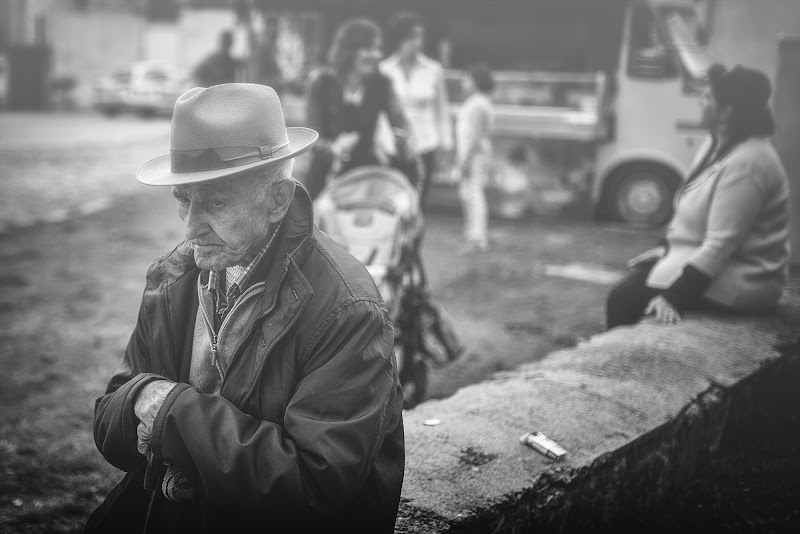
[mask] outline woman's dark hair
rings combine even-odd
[[[373,22],[365,18],[358,18],[347,21],[341,25],[335,33],[329,54],[328,61],[329,65],[339,77],[346,75],[353,67],[356,54],[360,49],[369,48],[381,34],[380,28]]]
[[[392,52],[396,51],[403,42],[412,37],[414,28],[419,27],[424,27],[424,21],[423,17],[413,12],[408,11],[404,11],[394,15],[390,20],[388,24],[387,35],[387,43],[389,48]]]
[[[472,66],[468,70],[469,74],[472,79],[477,90],[483,93],[489,93],[494,89],[495,84],[491,69],[485,64],[477,64]]]
[[[713,64],[709,69],[707,75],[710,89],[718,110],[730,106],[731,112],[727,125],[729,134],[725,145],[716,150],[712,146],[701,163],[689,177],[687,181],[691,181],[698,176],[710,165],[725,156],[732,148],[752,137],[768,137],[775,133],[775,123],[769,105],[772,88],[768,77],[760,71],[738,65],[728,68],[720,64]],[[718,143],[718,139],[714,138],[714,146]],[[712,161],[712,154],[716,155]]]

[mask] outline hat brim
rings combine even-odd
[[[300,127],[287,127],[287,133],[291,149],[289,153],[279,156],[243,165],[220,169],[202,171],[180,172],[173,172],[171,168],[171,158],[169,154],[158,156],[147,161],[139,167],[136,173],[137,180],[144,184],[156,186],[179,185],[213,180],[238,174],[263,166],[294,158],[310,149],[319,137],[318,133],[312,129]]]

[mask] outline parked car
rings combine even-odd
[[[169,63],[147,61],[133,64],[130,68],[120,70],[100,79],[94,86],[94,107],[107,116],[112,116],[125,112],[131,112],[144,117],[158,115],[171,115],[177,97],[193,86],[191,78]]]

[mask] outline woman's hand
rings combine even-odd
[[[660,295],[650,300],[645,310],[644,316],[654,315],[657,322],[667,325],[679,324],[682,321],[680,315],[677,309],[664,297]]]
[[[360,138],[359,134],[355,132],[343,132],[335,139],[331,146],[331,148],[336,158],[340,158],[345,154],[349,154],[357,144]]]

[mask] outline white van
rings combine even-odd
[[[490,210],[500,216],[517,217],[528,211],[554,210],[583,201],[600,216],[611,217],[639,226],[659,226],[671,218],[673,194],[706,133],[700,123],[699,96],[704,87],[703,78],[711,60],[705,52],[699,15],[690,1],[632,1],[626,6],[617,73],[560,73],[509,71],[495,71],[495,172],[488,189]],[[463,98],[459,91],[463,71],[447,71],[448,90],[454,114]],[[521,188],[518,176],[527,176],[528,184]]]

